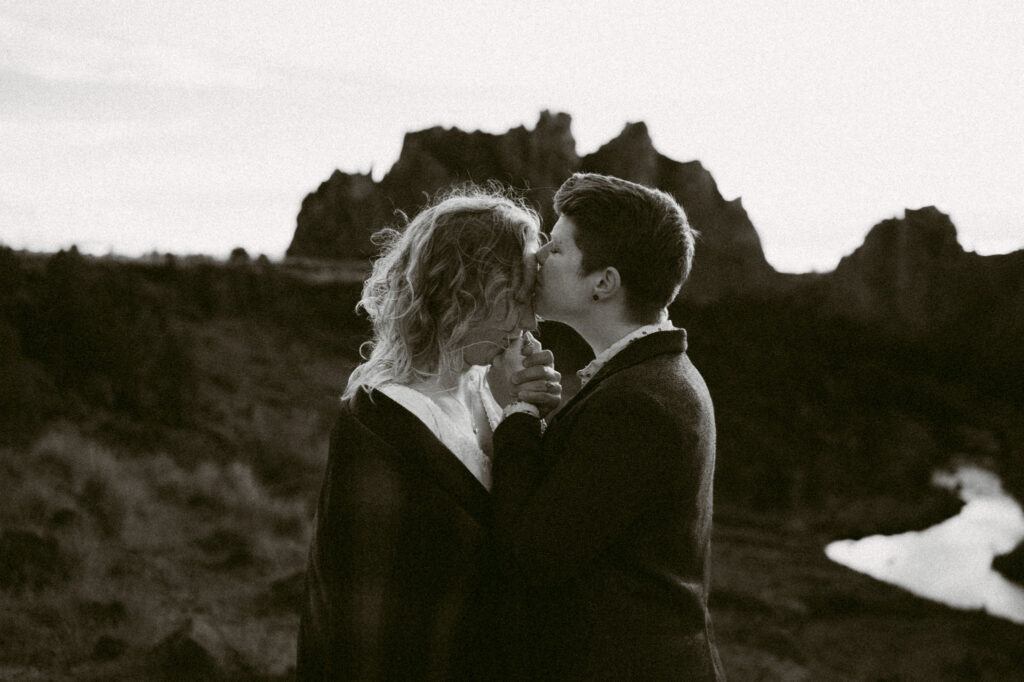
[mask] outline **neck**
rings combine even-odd
[[[599,315],[594,315],[588,319],[580,320],[572,325],[576,331],[580,334],[592,349],[596,356],[602,353],[619,340],[643,326],[644,324],[630,321],[618,316],[614,317]]]
[[[461,373],[448,373],[450,374],[440,375],[417,381],[415,380],[409,383],[409,387],[417,390],[426,395],[437,396],[442,396],[447,395],[453,397],[461,398],[462,390]]]

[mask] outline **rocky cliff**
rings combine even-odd
[[[429,195],[442,188],[465,181],[483,182],[496,180],[521,190],[547,219],[551,218],[551,199],[555,190],[579,165],[568,115],[543,112],[533,130],[520,126],[500,135],[436,127],[406,134],[398,161],[378,184],[367,175],[349,174],[337,170],[302,202],[295,233],[286,255],[294,257],[345,259],[363,259],[375,253],[369,236],[381,227],[398,221],[397,211],[413,214]]]
[[[862,246],[842,260],[834,272],[823,275],[781,275],[766,262],[760,239],[739,199],[725,200],[710,173],[698,161],[678,162],[656,151],[644,122],[628,123],[617,137],[582,159],[577,153],[569,114],[544,111],[531,131],[522,125],[501,134],[436,127],[406,134],[399,159],[379,183],[367,175],[336,172],[303,200],[293,240],[287,252],[290,257],[360,260],[371,257],[375,249],[369,237],[380,227],[398,221],[397,210],[413,214],[433,191],[468,179],[480,183],[493,179],[520,189],[541,213],[548,229],[553,221],[551,202],[555,189],[574,171],[606,173],[660,188],[677,197],[700,235],[691,280],[683,289],[680,301],[706,304],[730,295],[762,295],[808,288],[834,312],[914,338],[948,338],[948,347],[967,344],[1007,358],[1023,358],[1024,312],[1024,252],[986,257],[963,251],[950,218],[934,207],[907,210],[904,217],[885,220],[870,230]]]
[[[520,126],[501,135],[437,127],[407,134],[398,161],[378,184],[366,175],[336,172],[303,201],[292,243],[287,252],[290,257],[362,259],[373,254],[370,234],[396,219],[395,211],[414,212],[433,191],[468,179],[479,183],[493,179],[520,189],[542,214],[546,228],[553,223],[551,201],[555,190],[572,172],[583,171],[610,174],[664,189],[680,201],[700,235],[692,280],[684,290],[684,297],[700,300],[715,299],[726,293],[764,285],[776,274],[766,261],[759,238],[739,200],[725,201],[710,173],[696,161],[681,164],[656,152],[644,123],[629,123],[618,137],[581,159],[576,152],[569,114],[542,112],[533,131]]]
[[[870,230],[861,246],[840,262],[835,271],[826,276],[827,295],[837,309],[847,316],[882,327],[906,337],[932,340],[950,350],[969,348],[998,364],[1010,363],[1024,371],[1024,273],[1024,251],[994,256],[983,256],[963,250],[957,239],[956,228],[948,216],[932,206],[915,210],[907,209],[904,217],[884,220]]]
[[[964,251],[957,240],[956,229],[947,215],[930,206],[916,210],[906,209],[904,219],[894,218],[882,221],[870,230],[861,246],[851,254],[843,258],[831,276],[835,295],[851,314],[878,319],[899,319],[916,332],[959,312],[951,303],[957,302],[957,293],[976,260]]]
[[[389,219],[393,210],[390,203],[369,174],[349,174],[337,170],[302,202],[292,243],[287,252],[289,256],[300,256],[337,259],[365,259],[374,255],[370,236]]]
[[[682,292],[683,299],[703,301],[716,299],[727,293],[741,293],[776,282],[775,271],[766,261],[760,239],[739,199],[727,201],[722,197],[712,176],[698,161],[678,162],[658,153],[654,147],[645,124],[632,123],[627,125],[618,137],[582,159],[579,170],[613,175],[661,189],[673,195],[684,208],[693,226],[700,232],[691,279]]]

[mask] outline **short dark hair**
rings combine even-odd
[[[610,266],[618,270],[625,291],[627,310],[635,322],[653,322],[661,310],[670,304],[689,275],[693,259],[695,233],[679,203],[666,192],[615,177],[591,173],[576,173],[564,182],[555,194],[554,207],[558,214],[569,217],[576,226],[575,242],[582,254],[582,275]]]

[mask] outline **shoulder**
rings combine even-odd
[[[603,381],[594,394],[595,399],[634,403],[652,409],[664,409],[673,412],[683,409],[711,409],[711,397],[704,379],[685,352],[676,352],[656,355],[614,374]]]
[[[360,390],[357,394],[341,402],[330,437],[328,465],[329,475],[358,478],[365,472],[379,472],[402,467],[403,458],[398,456],[396,432],[402,429],[403,421],[397,413],[404,410],[381,392]]]
[[[416,423],[416,419],[408,409],[380,390],[361,388],[354,394],[340,403],[332,433],[332,440],[357,437],[369,438],[386,436],[407,430]]]

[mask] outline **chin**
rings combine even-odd
[[[536,314],[541,320],[550,321],[562,321],[562,316],[558,314],[557,310],[550,309],[539,305],[537,305],[535,309]]]
[[[481,353],[463,357],[463,362],[466,369],[472,366],[487,366],[493,363],[494,359],[503,351],[500,348],[492,353]]]

